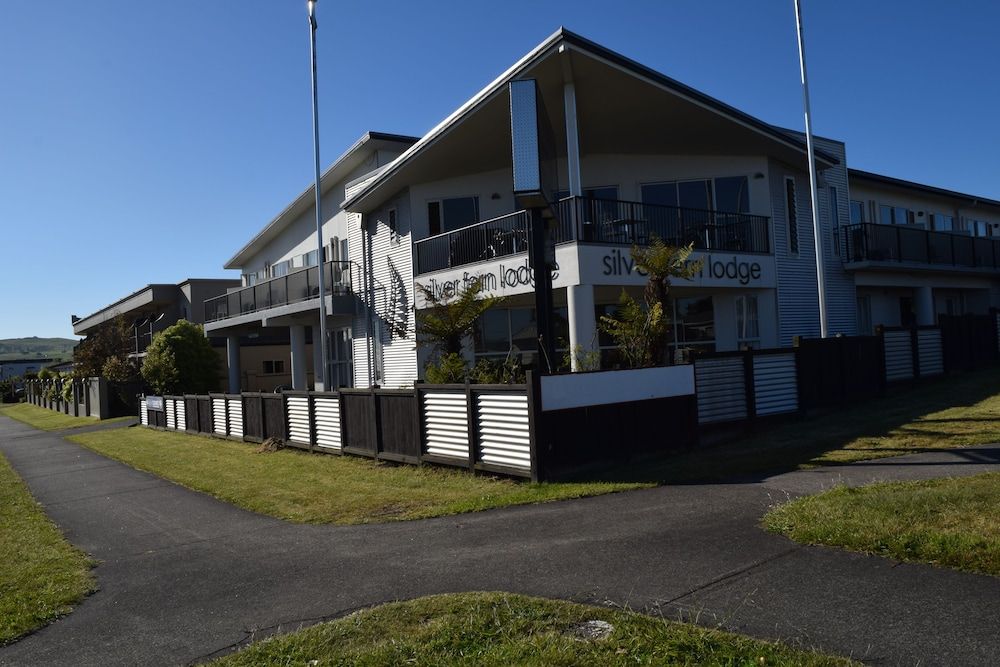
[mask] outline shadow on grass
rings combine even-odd
[[[913,385],[889,388],[886,396],[815,416],[799,416],[767,425],[745,426],[730,433],[728,438],[714,444],[703,444],[693,449],[645,459],[627,464],[578,472],[571,477],[572,481],[602,481],[670,483],[739,482],[757,481],[769,475],[820,465],[842,465],[856,461],[1000,442],[1000,368],[992,367],[984,370],[930,380]],[[664,432],[669,433],[670,425],[664,423]],[[951,414],[938,414],[949,410],[957,411]]]

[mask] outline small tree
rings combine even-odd
[[[473,331],[476,321],[488,310],[502,303],[503,297],[482,295],[483,288],[481,279],[476,278],[455,293],[453,297],[441,296],[420,283],[415,286],[427,304],[427,308],[417,311],[416,321],[418,333],[434,348],[438,360],[429,362],[426,369],[428,381],[438,383],[463,382],[468,374],[468,367],[462,353],[462,340]]]
[[[611,336],[620,349],[629,367],[643,367],[664,363],[666,359],[666,343],[665,336],[667,325],[665,314],[669,312],[670,306],[668,298],[672,278],[690,279],[702,270],[703,260],[690,261],[694,244],[682,247],[671,246],[658,237],[653,237],[649,245],[644,247],[632,246],[631,253],[637,270],[647,275],[647,282],[644,291],[644,304],[640,304],[623,290],[619,301],[620,305],[618,314],[601,316],[599,327]]]
[[[125,382],[138,379],[138,368],[129,356],[134,350],[133,330],[124,316],[120,315],[104,323],[79,344],[74,351],[74,376],[79,377],[89,377],[102,376],[112,380]],[[106,369],[114,375],[107,375]]]
[[[142,366],[142,376],[158,394],[169,394],[182,392],[205,393],[218,388],[220,360],[218,355],[204,335],[202,327],[184,320],[179,321],[156,335],[148,348],[145,360]]]

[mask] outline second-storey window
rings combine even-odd
[[[850,218],[851,224],[862,224],[864,221],[864,212],[865,206],[863,201],[852,200],[850,203]]]
[[[479,222],[479,198],[475,196],[428,201],[428,213],[429,235],[432,236],[464,227]]]
[[[398,243],[399,241],[398,218],[397,208],[392,208],[387,211],[386,220],[387,225],[390,231],[390,237],[392,241]]]
[[[914,213],[904,207],[897,207],[886,205],[880,205],[880,223],[886,225],[900,225],[913,224],[914,220]]]
[[[793,254],[799,252],[797,209],[795,185],[794,179],[790,177],[786,177],[785,181],[786,207],[786,213],[788,228],[788,251]]]
[[[833,255],[840,256],[840,247],[841,243],[840,236],[840,221],[838,201],[838,192],[835,186],[829,186],[829,195],[831,216]]]

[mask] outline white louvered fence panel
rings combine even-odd
[[[913,365],[911,340],[909,331],[886,331],[884,336],[886,378],[889,381],[909,379],[913,378]]]
[[[747,417],[747,408],[743,357],[724,357],[713,359],[700,359],[695,362],[698,414],[699,423],[708,423],[743,419]]]
[[[215,434],[226,435],[227,431],[226,410],[226,398],[211,398],[213,421],[213,430]]]
[[[426,454],[467,460],[469,456],[468,425],[469,418],[465,393],[422,392]]]
[[[481,462],[518,468],[529,472],[531,468],[530,439],[527,395],[522,394],[506,393],[481,393],[476,396],[477,425],[479,438],[479,458]]]
[[[320,447],[339,450],[342,446],[339,403],[339,397],[322,397],[316,396],[314,400],[314,417],[316,445]]]
[[[176,428],[179,430],[186,430],[186,409],[185,400],[183,398],[176,400],[175,410],[176,408]]]
[[[782,354],[754,355],[753,364],[755,407],[757,415],[769,415],[793,412],[798,410],[797,372],[794,353]]]
[[[287,418],[288,434],[289,440],[302,444],[310,445],[310,428],[309,401],[308,397],[302,396],[287,396]]]
[[[228,408],[228,414],[229,434],[234,437],[243,439],[243,411],[242,398],[227,398]]]
[[[925,329],[918,331],[919,370],[921,376],[938,375],[944,372],[942,337],[940,329]]]
[[[148,418],[147,403],[145,398],[140,398],[140,419],[141,425],[148,426],[149,422]]]
[[[164,405],[166,420],[166,427],[172,429],[176,429],[176,414],[175,401],[174,399],[164,397]]]

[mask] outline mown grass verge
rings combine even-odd
[[[766,529],[784,534],[797,542],[834,546],[906,561],[917,562],[1000,576],[1000,473],[987,473],[976,476],[925,481],[882,483],[856,488],[839,487],[816,495],[798,499],[772,509],[763,519]]]
[[[854,664],[847,660],[713,629],[667,621],[637,613],[501,593],[470,593],[435,596],[379,606],[327,623],[257,642],[241,651],[211,663],[218,667],[286,665],[431,665],[435,666],[464,665],[506,666],[515,665],[600,665],[788,665],[817,666]],[[585,622],[602,621],[612,626],[606,637],[587,637]]]
[[[26,486],[10,466],[4,457],[0,455],[0,645],[8,643],[68,613],[95,585],[90,570],[91,562],[86,555],[71,546],[34,500]]]
[[[35,428],[47,431],[61,430],[94,425],[125,421],[133,417],[122,417],[101,421],[92,417],[76,417],[31,404],[24,403],[0,406],[0,414],[13,418]]]
[[[300,523],[360,524],[441,516],[508,506],[596,495],[648,486],[636,483],[529,483],[503,478],[470,474],[466,471],[430,466],[397,466],[349,456],[322,455],[287,449],[269,453],[256,453],[255,445],[209,437],[141,428],[132,428],[77,434],[69,439],[97,452],[249,510]]]

